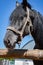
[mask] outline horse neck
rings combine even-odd
[[[42,15],[41,15],[37,12],[33,13],[36,15],[34,15],[33,28],[33,32],[31,33],[37,45],[39,45],[42,49],[43,47],[43,33],[42,35],[43,29],[43,24],[42,19],[43,21],[42,17],[43,19]]]

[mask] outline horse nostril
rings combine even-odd
[[[8,46],[10,46],[10,40],[9,39],[7,40]]]
[[[10,43],[10,40],[8,38],[8,43]]]
[[[11,40],[6,39],[8,40],[4,40],[4,43],[7,48],[9,48],[11,46],[10,41]]]

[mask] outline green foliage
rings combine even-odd
[[[5,59],[5,60],[14,61],[14,58],[4,58],[0,58],[0,60],[4,60]]]
[[[0,60],[3,60],[3,58],[0,58]]]

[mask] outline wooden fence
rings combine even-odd
[[[19,59],[17,58],[24,59],[30,59],[39,60],[43,60],[43,50],[37,50],[39,49],[33,50],[29,50],[23,49],[25,50],[21,49],[12,49],[14,50],[10,49],[0,49],[0,58],[12,58]]]

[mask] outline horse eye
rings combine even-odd
[[[27,17],[27,14],[25,14],[24,17]]]
[[[31,24],[29,23],[31,22],[27,22],[27,25]]]
[[[23,17],[21,15],[20,19],[23,20]]]

